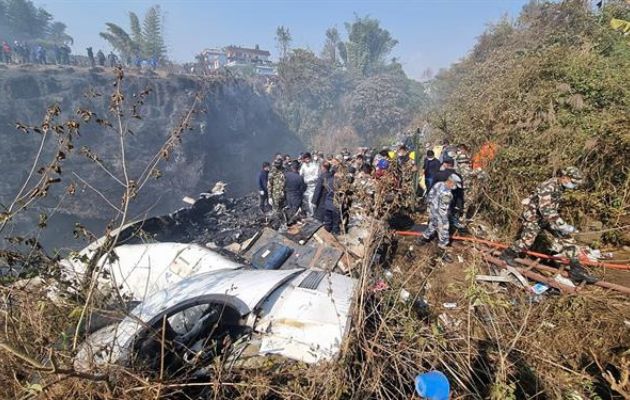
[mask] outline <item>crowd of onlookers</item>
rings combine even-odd
[[[42,44],[32,44],[27,42],[15,41],[11,44],[6,41],[2,41],[1,56],[0,61],[7,64],[52,64],[67,65],[71,64],[70,54],[71,50],[69,46],[65,45],[43,46]]]

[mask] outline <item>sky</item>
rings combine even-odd
[[[281,25],[288,27],[293,38],[292,47],[304,47],[319,53],[323,44],[326,29],[335,25],[343,37],[345,33],[344,22],[352,21],[356,15],[363,16],[368,15],[381,21],[381,27],[386,28],[399,43],[392,53],[402,64],[407,74],[413,79],[422,79],[424,70],[430,69],[435,72],[450,65],[466,55],[488,24],[499,21],[502,17],[515,18],[527,0],[361,0],[320,1],[294,0],[250,1],[168,0],[33,0],[36,5],[44,7],[58,20],[67,24],[67,31],[74,39],[73,52],[82,54],[88,46],[108,52],[112,49],[98,34],[106,29],[105,22],[114,22],[128,30],[129,24],[128,11],[136,12],[141,19],[151,5],[160,4],[165,16],[165,38],[170,58],[178,62],[192,61],[195,54],[206,48],[220,48],[231,44],[249,47],[256,45],[271,52],[274,58],[278,53],[274,39],[276,28]]]

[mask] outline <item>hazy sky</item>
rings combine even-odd
[[[165,35],[170,57],[179,62],[191,60],[203,48],[221,47],[231,44],[253,47],[255,43],[277,55],[274,39],[276,26],[283,25],[289,28],[294,40],[293,47],[306,47],[318,52],[323,45],[325,29],[335,25],[345,35],[344,21],[352,21],[355,13],[361,16],[368,15],[377,18],[399,43],[392,55],[398,57],[410,77],[419,78],[425,69],[430,68],[436,71],[451,64],[466,54],[488,23],[496,22],[504,15],[515,17],[527,0],[462,0],[352,1],[294,1],[284,0],[264,1],[144,0],[35,0],[36,4],[45,7],[58,20],[67,24],[69,34],[75,38],[74,51],[82,54],[88,46],[109,51],[111,47],[97,34],[105,29],[105,22],[114,22],[128,29],[128,11],[134,11],[142,18],[146,9],[154,4],[160,4],[165,14]]]

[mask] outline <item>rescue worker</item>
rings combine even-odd
[[[427,156],[424,161],[424,166],[423,166],[425,181],[426,191],[427,189],[427,194],[430,189],[433,185],[434,180],[437,173],[440,169],[440,162],[435,157],[434,150],[427,150]]]
[[[455,146],[451,145],[449,140],[444,138],[443,142],[440,155],[440,160],[442,163],[446,159],[450,158],[454,159],[456,155],[457,149]]]
[[[415,207],[415,202],[416,194],[413,189],[414,176],[417,169],[413,160],[411,159],[409,150],[405,145],[401,145],[398,149],[396,155],[396,173],[398,180],[398,184],[400,204],[402,207],[410,210]]]
[[[95,61],[92,47],[89,47],[85,50],[87,50],[88,60],[89,58],[90,65],[92,68],[95,67]]]
[[[324,222],[326,212],[325,207],[325,199],[327,195],[327,187],[323,185],[324,177],[331,173],[331,164],[327,160],[323,160],[321,164],[320,170],[320,174],[318,179],[312,200],[312,206],[314,210],[314,217],[321,222]]]
[[[470,206],[470,195],[472,188],[474,177],[474,172],[471,165],[470,153],[468,147],[464,144],[459,144],[457,148],[455,159],[456,171],[462,179],[463,198],[466,200],[464,206],[461,211],[461,217],[466,218],[468,213],[468,209]]]
[[[544,230],[549,231],[554,235],[552,241],[551,248],[553,252],[562,254],[572,260],[570,273],[572,278],[579,280],[589,280],[577,259],[578,255],[578,250],[576,246],[563,244],[558,238],[566,238],[577,231],[575,227],[565,222],[558,211],[562,194],[567,190],[573,190],[579,187],[583,182],[583,176],[578,168],[571,166],[562,170],[559,176],[550,179],[540,184],[533,193],[521,202],[524,207],[521,217],[522,221],[522,226],[519,237],[513,244],[502,253],[500,257],[510,265],[515,265],[515,258],[531,248],[539,234]]]
[[[319,179],[313,197],[313,203],[318,205],[318,210],[323,211],[323,221],[325,229],[329,232],[336,234],[340,233],[341,214],[338,206],[335,201],[335,172],[333,171],[330,163],[324,162],[322,165],[322,174]]]
[[[290,169],[285,174],[285,187],[286,201],[288,210],[287,214],[289,223],[294,222],[302,207],[302,203],[307,186],[299,172],[300,166],[298,160],[291,161]]]
[[[283,167],[283,159],[279,157],[274,160],[273,167],[269,172],[268,181],[268,187],[269,203],[272,207],[273,214],[279,217],[285,205],[285,177]]]
[[[10,64],[12,61],[12,50],[8,42],[4,41],[2,43],[2,50],[3,58],[5,63]]]
[[[96,57],[97,57],[98,65],[104,67],[106,62],[106,57],[102,50],[98,50]]]
[[[314,214],[314,210],[312,202],[319,175],[320,165],[312,159],[311,154],[307,152],[303,155],[302,160],[303,162],[300,168],[299,173],[306,185],[306,189],[304,192],[304,197],[305,211],[308,217],[312,217]]]
[[[457,188],[461,188],[462,180],[457,174],[452,173],[445,182],[439,182],[435,184],[429,193],[428,198],[429,220],[428,225],[418,243],[421,245],[429,243],[433,235],[437,232],[438,242],[438,255],[443,261],[450,262],[453,260],[447,252],[447,247],[450,242],[450,232],[449,214],[451,211],[451,204],[453,201],[453,190]]]
[[[268,210],[268,202],[269,198],[268,193],[268,179],[270,167],[270,162],[263,162],[262,167],[258,175],[259,202],[259,207],[262,213],[266,213]]]
[[[453,189],[453,200],[451,204],[451,209],[449,214],[450,228],[455,229],[463,230],[466,228],[458,221],[464,206],[465,199],[463,190],[460,184],[460,186]],[[434,176],[434,185],[439,182],[445,182],[452,174],[456,174],[462,180],[461,176],[458,175],[454,165],[454,160],[446,157],[440,170]]]

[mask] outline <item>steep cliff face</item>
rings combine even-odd
[[[132,119],[129,126],[133,133],[125,137],[125,152],[129,175],[132,179],[140,175],[193,102],[195,94],[201,92],[203,100],[196,108],[191,130],[187,130],[169,160],[160,166],[161,177],[150,181],[132,204],[132,216],[151,215],[167,212],[182,206],[181,197],[206,191],[218,180],[227,182],[229,194],[238,195],[255,190],[256,175],[261,163],[277,152],[294,153],[302,148],[300,142],[273,110],[268,97],[245,82],[232,79],[217,80],[210,82],[187,76],[151,76],[128,73],[123,82],[123,89],[128,100],[145,89],[151,89],[140,111],[141,119]],[[54,103],[61,107],[61,119],[80,118],[75,112],[80,108],[90,109],[103,118],[115,123],[115,117],[107,111],[115,78],[113,70],[25,66],[6,69],[0,66],[0,166],[3,176],[0,182],[0,201],[4,206],[12,200],[27,175],[42,136],[35,132],[25,134],[14,129],[16,122],[32,125],[40,124],[47,108]],[[17,218],[18,233],[26,226],[34,225],[42,212],[52,217],[42,237],[46,245],[67,246],[66,240],[71,236],[74,222],[81,222],[98,231],[116,212],[102,197],[119,206],[123,187],[79,151],[84,146],[89,147],[116,176],[122,177],[121,148],[115,130],[92,123],[82,123],[80,136],[75,139],[73,152],[63,164],[62,183],[26,215]],[[56,140],[53,134],[45,143],[41,166],[54,155]],[[74,196],[64,195],[65,189],[73,181],[78,188]]]

